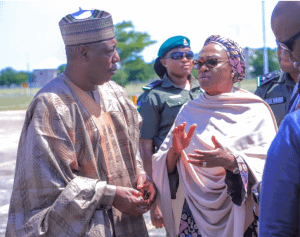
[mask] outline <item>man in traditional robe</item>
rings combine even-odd
[[[138,151],[139,132],[141,124],[141,119],[134,105],[128,98],[124,89],[110,80],[117,69],[117,63],[120,59],[116,49],[116,39],[111,15],[103,10],[81,11],[68,15],[61,20],[59,24],[63,39],[66,46],[67,64],[65,72],[61,74],[38,92],[28,109],[19,144],[13,190],[10,205],[6,236],[142,236],[148,236],[147,230],[142,214],[147,211],[154,200],[156,192],[155,186],[145,174]]]

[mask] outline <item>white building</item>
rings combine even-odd
[[[35,74],[34,85],[36,87],[42,87],[48,83],[53,79],[59,75],[60,71],[56,69],[37,69],[33,71],[34,76]]]

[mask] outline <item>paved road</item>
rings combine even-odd
[[[7,222],[7,215],[9,207],[9,202],[12,188],[13,184],[15,164],[18,143],[20,135],[24,121],[25,115],[25,111],[0,111],[0,181],[1,179],[0,186],[0,236],[4,236]],[[164,229],[157,229],[153,227],[150,220],[150,215],[148,211],[144,216],[149,232],[150,236],[162,237],[166,236]]]

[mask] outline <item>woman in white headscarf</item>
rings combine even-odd
[[[219,236],[237,237],[246,236],[255,236],[256,232],[253,210],[254,201],[251,192],[251,187],[261,179],[267,151],[277,131],[277,126],[272,112],[267,104],[257,96],[245,90],[233,87],[234,83],[242,80],[245,75],[245,59],[241,48],[232,40],[218,36],[211,36],[206,41],[195,64],[198,74],[198,78],[201,88],[206,91],[195,100],[190,101],[183,107],[178,115],[170,132],[157,153],[153,155],[153,178],[158,190],[158,202],[161,208],[167,229],[171,236]],[[171,201],[171,193],[175,193],[170,187],[168,174],[179,171],[179,185],[176,191],[176,199]],[[188,134],[185,133],[185,127],[189,128]]]

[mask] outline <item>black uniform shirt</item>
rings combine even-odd
[[[275,116],[278,127],[288,111],[288,106],[295,84],[295,83],[289,74],[279,70],[267,74],[262,76],[258,78],[258,83],[260,85],[255,92],[256,96],[257,95],[267,102],[270,106]]]
[[[180,88],[176,87],[166,75],[165,75],[161,82],[158,86],[154,88],[150,88],[143,93],[139,98],[140,108],[140,113],[143,119],[141,131],[141,138],[153,140],[153,145],[158,149],[164,140],[172,126],[175,119],[178,113],[181,108],[187,101],[195,99],[200,95],[201,91],[199,84],[196,78],[191,75],[190,81],[191,87],[190,91]]]

